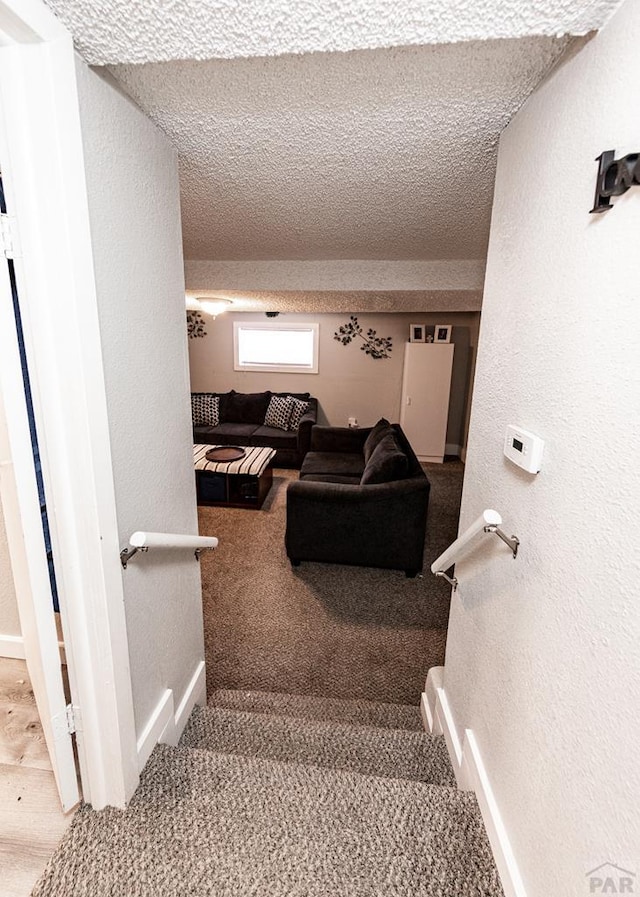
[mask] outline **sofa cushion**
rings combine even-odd
[[[338,475],[326,475],[322,474],[308,475],[303,476],[301,473],[299,480],[306,482],[318,482],[360,486],[360,477],[354,477]]]
[[[191,398],[192,418],[194,426],[217,426],[219,422],[219,397],[210,393],[192,393]]]
[[[306,393],[277,392],[276,392],[272,392],[271,395],[282,397],[292,397],[304,401],[308,401],[310,398],[310,393],[306,392]]]
[[[342,476],[351,477],[361,477],[364,469],[364,457],[359,453],[323,452],[308,452],[301,468],[301,478],[310,475]]]
[[[363,485],[389,482],[406,478],[409,466],[407,456],[400,446],[394,434],[390,433],[382,438],[372,453],[362,475],[361,484]]]
[[[256,426],[253,424],[225,422],[212,429],[211,435],[215,438],[220,437],[231,437],[238,438],[251,436],[256,431]]]
[[[284,397],[280,396],[271,396],[263,421],[264,425],[270,428],[286,431],[290,429],[290,422],[293,409],[293,399],[288,396]]]
[[[255,429],[251,437],[250,444],[254,446],[271,446],[277,449],[297,449],[297,433],[267,426],[262,426]]]
[[[223,393],[217,393],[219,400],[219,421],[222,423],[226,422],[229,419],[227,413],[227,408],[230,398],[235,394],[233,390],[229,392]]]
[[[374,426],[371,430],[365,441],[363,449],[365,464],[369,461],[373,452],[384,436],[388,435],[393,433],[390,423],[385,418],[381,418]]]
[[[238,393],[233,391],[226,396],[223,421],[231,423],[261,425],[264,421],[265,416],[272,394],[268,391],[260,393]]]
[[[308,411],[309,407],[308,402],[296,398],[290,395],[290,399],[292,404],[292,409],[289,424],[289,430],[297,430],[300,424],[300,422],[304,414]]]

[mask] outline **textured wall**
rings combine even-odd
[[[71,31],[82,54],[92,65],[114,62],[138,63],[173,59],[259,56],[422,44],[449,43],[476,39],[520,37],[526,35],[583,34],[600,26],[615,5],[615,0],[596,0],[587,4],[576,0],[523,0],[507,3],[438,0],[427,4],[419,0],[405,0],[400,7],[385,0],[332,0],[323,4],[312,0],[261,0],[249,3],[206,3],[201,0],[145,0],[131,4],[130,0],[46,0]]]
[[[192,467],[187,352],[184,324],[184,296],[176,154],[164,137],[130,101],[79,61],[78,84],[104,364],[120,544],[124,546],[134,530],[197,533],[194,479]],[[136,726],[139,734],[166,687],[173,689],[179,702],[203,652],[199,566],[190,552],[150,554],[136,559],[123,575]]]
[[[636,85],[640,76],[640,3],[628,0],[600,35],[536,91],[501,138],[461,523],[463,529],[485,507],[495,507],[523,542],[516,562],[498,540],[488,540],[456,569],[462,585],[453,598],[444,681],[460,726],[474,729],[530,897],[589,894],[585,873],[608,860],[640,874],[640,768],[638,764],[640,669],[639,539],[640,471],[637,448],[640,436],[640,256],[636,248],[640,225],[640,189],[634,188],[603,216],[590,216],[597,167],[593,160],[601,151],[614,148],[618,154],[640,150],[640,120]],[[526,426],[546,439],[546,456],[539,476],[526,475],[501,456],[506,424]]]
[[[477,344],[479,314],[457,314],[441,315],[366,314],[359,316],[359,322],[366,331],[370,326],[381,336],[393,336],[393,349],[389,359],[373,360],[359,349],[360,339],[345,347],[333,339],[334,331],[348,320],[348,314],[300,315],[282,315],[277,322],[320,321],[319,358],[318,375],[241,372],[233,371],[233,321],[265,320],[263,315],[250,314],[234,315],[226,314],[207,322],[207,337],[189,340],[192,390],[196,391],[217,390],[257,391],[268,389],[275,391],[308,391],[320,400],[320,422],[345,427],[350,416],[356,416],[361,426],[373,425],[382,415],[393,421],[399,421],[404,344],[408,339],[409,323],[450,323],[454,325],[453,340],[456,344],[447,435],[447,443],[463,446],[466,440],[466,414],[471,388],[472,367]]]

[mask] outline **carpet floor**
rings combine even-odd
[[[81,807],[31,897],[242,897],[262,895],[273,897],[504,897],[476,798],[471,792],[457,790],[444,738],[420,732],[417,699],[427,667],[442,662],[448,610],[446,590],[434,579],[406,580],[402,574],[307,564],[292,572],[284,555],[284,493],[290,474],[280,473],[264,513],[227,509],[202,509],[202,528],[221,537],[220,549],[203,562],[208,661],[223,688],[210,690],[208,707],[195,708],[177,748],[158,744],[142,774],[140,785],[126,809]],[[434,557],[455,536],[461,469],[445,466],[435,473],[428,556]],[[230,689],[228,684],[241,679],[243,691]],[[369,701],[373,690],[382,703]]]
[[[474,794],[448,787],[310,765],[159,745],[144,770],[140,786],[126,810],[110,808],[96,812],[85,806],[75,815],[71,828],[33,891],[33,897],[243,897],[250,895],[276,897],[451,897],[504,897]]]
[[[431,485],[424,577],[410,580],[402,572],[307,562],[292,570],[284,549],[286,486],[298,473],[294,471],[274,470],[273,487],[262,509],[199,508],[200,534],[218,536],[219,548],[201,557],[208,690],[235,689],[376,701],[417,705],[429,667],[444,663],[450,587],[429,572],[430,563],[456,538],[464,466],[458,460],[426,466]]]
[[[259,759],[280,760],[380,776],[407,779],[451,787],[456,785],[444,739],[422,732],[388,729],[322,720],[307,720],[286,715],[271,715],[212,707],[196,707],[180,742],[181,746],[239,755],[249,755]]]

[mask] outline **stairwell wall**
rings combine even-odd
[[[78,58],[77,71],[86,173],[120,545],[124,548],[132,532],[139,530],[193,534],[198,533],[193,468],[177,159],[175,150],[148,118],[107,77],[98,75]],[[158,723],[158,708],[178,707],[191,685],[204,657],[199,566],[191,551],[173,551],[138,556],[123,573],[124,593],[137,740]]]
[[[640,730],[637,702],[640,684],[639,528],[640,474],[637,451],[640,434],[640,255],[636,247],[640,224],[640,187],[631,188],[605,215],[591,215],[599,153],[615,148],[616,158],[640,149],[640,118],[636,86],[640,77],[640,3],[628,0],[598,36],[541,84],[504,132],[500,145],[460,527],[462,532],[485,507],[502,513],[507,532],[519,535],[522,545],[516,562],[500,541],[485,539],[455,570],[461,584],[452,601],[444,684],[461,739],[466,728],[474,732],[529,897],[595,893],[587,873],[608,861],[640,875],[639,767],[636,761]],[[535,432],[546,440],[544,464],[539,475],[530,475],[509,463],[502,454],[505,426],[512,422]]]

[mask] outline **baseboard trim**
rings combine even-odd
[[[140,772],[144,768],[154,748],[159,741],[167,727],[174,720],[174,710],[173,693],[172,689],[166,689],[158,702],[137,741],[138,765]]]
[[[461,456],[462,447],[458,444],[445,444],[445,454],[448,455]]]
[[[157,743],[161,743],[176,746],[195,704],[206,704],[206,667],[204,661],[200,661],[197,666],[176,711],[174,705],[174,694],[172,689],[166,689],[157,704],[141,734],[137,742],[138,762],[139,772],[143,769]]]
[[[177,740],[180,737],[195,705],[206,705],[206,669],[205,662],[201,661],[198,665],[187,688],[175,714],[175,725]]]
[[[454,715],[444,687],[444,667],[434,667],[429,672],[421,702],[422,715],[426,730],[434,734],[443,733],[458,785],[461,789],[474,791],[476,795],[494,857],[501,879],[505,897],[527,897],[515,856],[474,734],[471,729],[465,729],[462,742],[459,737]]]
[[[25,659],[24,640],[22,636],[6,635],[0,633],[0,657],[16,659]]]
[[[465,752],[468,779],[478,801],[494,856],[501,876],[506,897],[526,897],[526,892],[503,820],[473,732],[468,728],[465,732]]]

